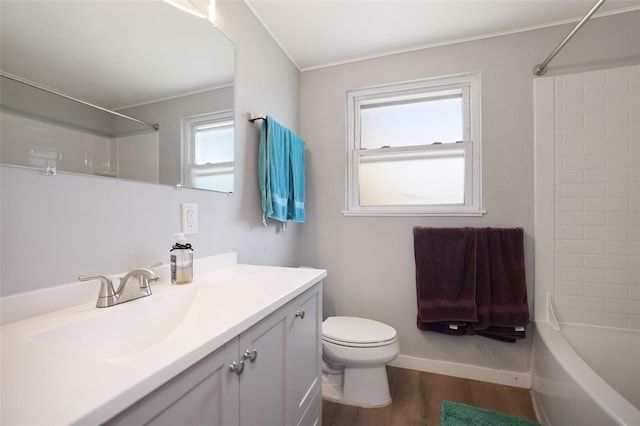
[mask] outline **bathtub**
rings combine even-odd
[[[592,425],[596,426],[615,425],[624,425],[635,426],[640,425],[640,397],[638,388],[640,381],[640,346],[638,342],[639,336],[637,332],[624,330],[608,329],[580,325],[562,324],[562,334],[546,322],[536,320],[533,347],[533,399],[540,421],[545,425],[557,426]],[[581,358],[576,348],[585,353]],[[613,386],[602,377],[609,377]]]

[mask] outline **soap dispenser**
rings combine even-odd
[[[184,233],[176,233],[177,241],[172,247],[170,251],[171,275],[171,282],[177,284],[182,284],[191,282],[193,278],[193,250],[191,244],[187,243]]]

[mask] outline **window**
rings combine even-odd
[[[184,134],[183,153],[184,162],[183,173],[187,186],[224,192],[233,192],[234,178],[234,140],[233,111],[226,111],[183,118],[183,130]]]
[[[345,215],[481,215],[480,180],[481,151],[479,73],[417,81],[348,92],[347,190]]]

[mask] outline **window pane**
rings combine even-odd
[[[195,128],[195,164],[200,165],[212,163],[230,162],[234,160],[234,138],[233,127],[227,126],[218,126],[214,127],[208,126],[204,126]]]
[[[192,184],[199,189],[208,189],[226,192],[233,192],[234,176],[233,164],[224,164],[226,165],[212,166],[200,169],[191,169]]]
[[[442,152],[434,153],[427,152],[415,153],[411,155],[404,153],[361,156],[359,164],[360,192],[360,206],[412,205],[464,204],[464,170],[465,166],[463,149],[447,151],[448,155]]]
[[[462,94],[450,96],[425,98],[402,102],[366,105],[362,106],[360,112],[361,148],[371,149],[386,146],[394,147],[424,145],[436,142],[451,143],[463,140],[463,103]]]

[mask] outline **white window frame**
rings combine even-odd
[[[211,163],[200,165],[195,165],[195,136],[197,128],[203,125],[214,125],[217,123],[231,122],[233,127],[234,115],[234,110],[227,110],[211,113],[207,113],[194,116],[184,117],[182,120],[182,129],[183,139],[182,148],[182,175],[183,181],[188,187],[193,187],[193,178],[199,174],[203,175],[221,173],[225,174],[234,169],[234,161],[228,162]]]
[[[481,216],[487,212],[482,209],[481,196],[481,131],[480,72],[455,75],[374,87],[347,92],[347,135],[345,209],[342,213],[346,216]],[[359,171],[360,159],[367,156],[400,153],[437,156],[443,154],[443,150],[450,150],[462,148],[465,156],[465,185],[464,204],[416,205],[391,205],[377,206],[359,205]],[[415,98],[422,98],[432,92],[460,91],[462,88],[464,115],[464,142],[455,144],[451,143],[372,149],[360,149],[360,107],[368,105]]]

